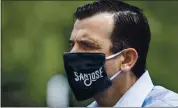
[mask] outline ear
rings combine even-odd
[[[125,49],[125,50],[122,55],[123,55],[123,60],[121,66],[121,71],[126,71],[124,72],[130,71],[135,64],[138,58],[138,54],[136,50],[133,48],[127,48],[129,49]]]

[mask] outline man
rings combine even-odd
[[[146,69],[146,59],[150,41],[151,37],[150,30],[147,20],[143,13],[141,9],[118,0],[101,0],[93,3],[78,7],[75,13],[76,20],[71,35],[70,41],[72,45],[71,53],[64,53],[64,63],[69,83],[75,96],[76,96],[77,100],[84,100],[93,97],[96,101],[89,105],[88,107],[112,107],[110,106],[119,107],[154,107],[161,106],[167,107],[178,106],[178,94],[175,93],[163,87],[159,86],[154,86]]]

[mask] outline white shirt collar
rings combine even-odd
[[[145,99],[150,91],[151,91],[154,86],[147,70],[136,82],[121,98],[116,104],[116,105],[113,106],[116,107],[141,107]],[[94,102],[89,105],[88,107],[99,107],[99,106],[95,100]]]

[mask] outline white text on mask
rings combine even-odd
[[[102,75],[103,71],[102,70],[102,66],[100,69],[95,71],[91,73],[85,74],[87,73],[79,73],[78,75],[78,73],[74,71],[74,73],[76,77],[75,76],[75,81],[82,81],[83,80],[84,81],[84,85],[86,86],[90,86],[92,83],[93,82],[97,80],[98,79],[104,77]]]

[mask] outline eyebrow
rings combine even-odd
[[[102,45],[100,44],[96,41],[90,38],[82,38],[84,39],[75,40],[80,43],[83,42],[85,42],[89,44],[93,47],[98,48],[102,48],[100,46]],[[70,39],[69,42],[70,44],[74,43],[74,40]]]
[[[95,44],[96,43],[98,43],[94,40],[89,38],[84,38],[77,41],[84,41]]]

